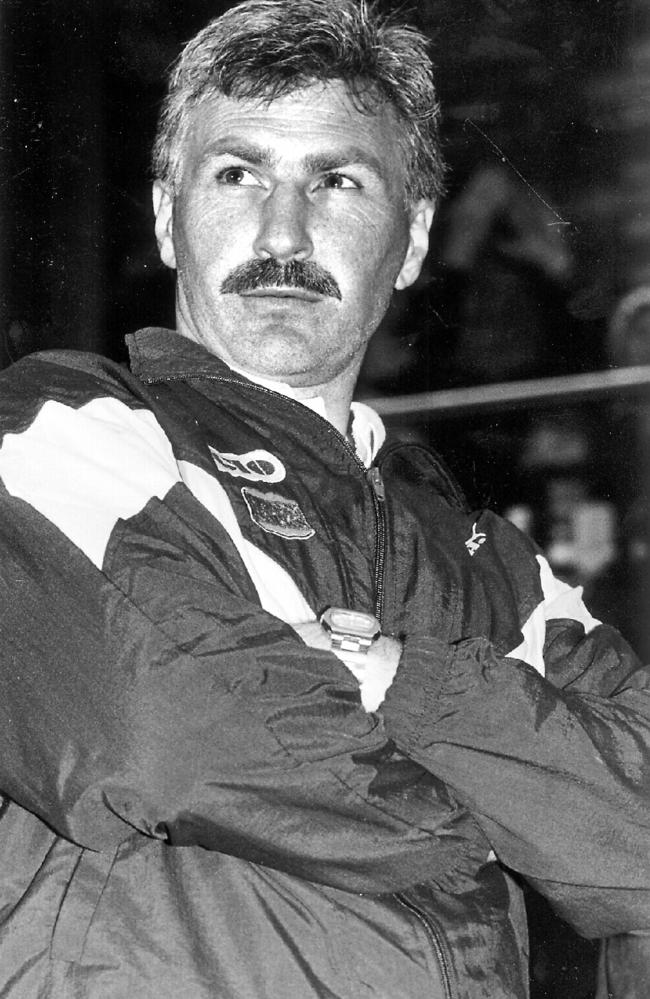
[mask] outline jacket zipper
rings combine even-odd
[[[308,410],[312,416],[321,422],[329,435],[346,450],[362,474],[369,486],[372,499],[375,523],[374,581],[375,593],[375,615],[381,625],[383,621],[385,591],[385,572],[387,521],[385,511],[385,491],[380,469],[376,466],[366,467],[359,458],[354,448],[328,421],[312,410]],[[303,411],[307,407],[288,397],[253,382],[245,382],[231,378],[203,373],[199,375],[185,373],[181,375],[147,378],[143,380],[148,384],[157,384],[181,380],[203,379],[228,384],[243,385],[264,394],[282,398],[286,402]]]
[[[387,540],[387,521],[385,507],[385,491],[384,484],[380,469],[373,465],[366,472],[366,476],[371,488],[375,516],[376,532],[374,567],[375,599],[375,614],[381,625],[383,622],[385,591],[385,567]]]
[[[401,893],[397,893],[395,897],[399,904],[415,917],[423,928],[431,944],[438,963],[445,995],[445,999],[454,999],[449,963],[438,933],[431,920],[422,909]]]

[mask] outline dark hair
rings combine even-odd
[[[371,114],[387,101],[399,121],[405,158],[407,202],[440,194],[444,172],[438,128],[439,108],[434,87],[427,37],[393,15],[384,15],[365,0],[246,0],[212,21],[187,43],[170,73],[168,92],[162,108],[153,154],[154,175],[174,187],[180,179],[181,151],[192,108],[214,92],[241,99],[257,99],[269,101],[318,81],[343,80],[357,108]]]

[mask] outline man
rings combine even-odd
[[[132,372],[96,357],[60,352],[29,357],[2,375],[0,470],[3,609],[0,707],[1,869],[0,992],[6,997],[175,997],[239,999],[526,997],[526,932],[517,877],[527,878],[585,934],[600,935],[645,929],[649,913],[648,680],[621,639],[589,617],[577,593],[557,581],[529,541],[490,513],[468,516],[438,462],[422,448],[384,448],[381,421],[351,399],[363,352],[392,294],[418,277],[440,180],[435,100],[424,39],[353,0],[249,0],[208,25],[185,49],[173,73],[156,145],[154,203],[161,258],[177,271],[178,331],[144,330],[130,338]]]

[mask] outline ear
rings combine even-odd
[[[429,247],[429,234],[434,214],[434,203],[427,199],[422,199],[413,206],[411,213],[411,220],[409,230],[409,242],[404,261],[395,283],[396,290],[402,290],[412,285],[419,275]]]
[[[173,241],[173,197],[168,187],[161,180],[156,180],[153,185],[152,195],[155,218],[155,232],[161,258],[164,264],[173,269],[177,267]]]

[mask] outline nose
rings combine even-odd
[[[305,193],[292,184],[277,184],[266,196],[262,205],[258,231],[254,246],[255,253],[262,258],[274,258],[281,262],[297,259],[308,259],[314,250],[309,230],[310,205]]]

